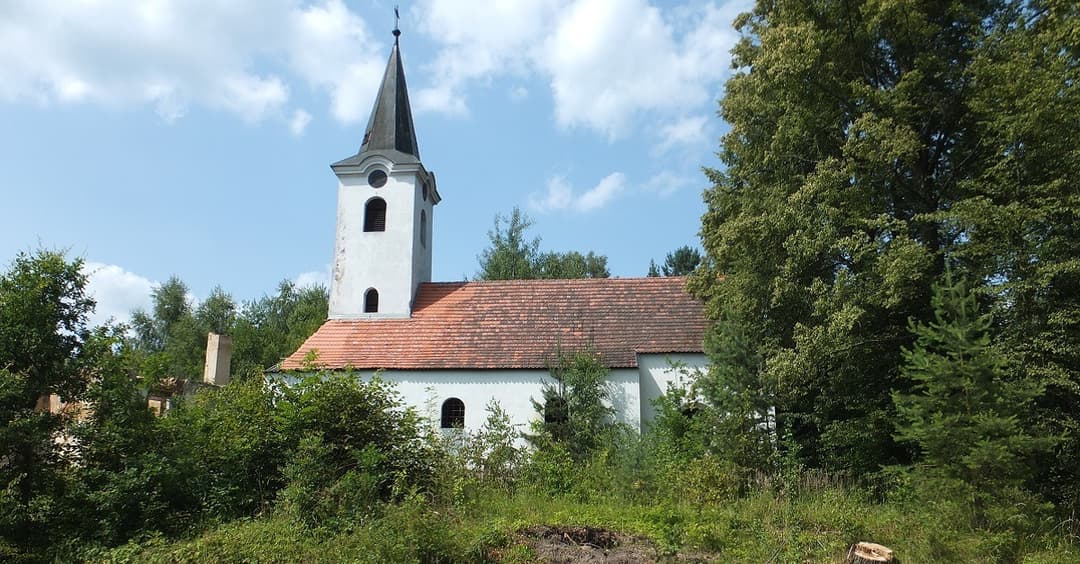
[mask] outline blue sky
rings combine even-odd
[[[279,280],[326,281],[333,247],[337,184],[328,164],[356,153],[392,40],[393,4],[385,1],[302,0],[90,0],[78,1],[8,0],[0,4],[0,190],[4,219],[0,223],[0,256],[6,264],[16,253],[41,246],[64,249],[87,260],[101,320],[147,306],[153,284],[179,274],[197,301],[218,284],[242,301],[273,291]],[[608,256],[612,276],[644,276],[650,259],[697,240],[705,180],[700,167],[718,165],[715,153],[725,124],[715,115],[737,36],[730,23],[749,1],[547,0],[421,1],[401,4],[402,50],[422,160],[437,176],[442,200],[434,216],[434,280],[457,280],[474,275],[495,215],[519,206],[533,218],[544,249],[592,251]]]

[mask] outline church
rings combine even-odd
[[[487,417],[485,406],[494,399],[522,429],[539,416],[531,400],[541,401],[544,382],[553,383],[548,370],[559,352],[593,351],[609,370],[609,398],[617,420],[640,430],[654,417],[653,401],[687,372],[707,365],[702,342],[708,325],[702,304],[685,292],[685,278],[645,278],[432,282],[433,227],[435,208],[442,198],[434,174],[421,163],[399,47],[400,30],[395,29],[392,51],[358,153],[330,166],[338,179],[338,205],[328,319],[300,348],[281,363],[280,370],[297,373],[315,368],[334,371],[350,370],[365,378],[379,372],[382,379],[395,384],[406,403],[446,428],[480,429]]]

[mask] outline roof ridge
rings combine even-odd
[[[664,283],[672,284],[676,281],[686,281],[688,276],[676,276],[654,277],[640,276],[642,277],[616,277],[600,278],[596,277],[574,278],[553,278],[486,280],[440,281],[423,282],[426,285],[440,285],[444,286],[457,285],[501,285],[524,284],[557,284],[576,283],[599,284],[618,282],[641,282]]]

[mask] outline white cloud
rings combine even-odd
[[[564,178],[560,176],[549,178],[546,191],[543,196],[538,198],[534,195],[530,196],[529,206],[538,211],[556,210],[569,208],[573,202],[573,198],[572,189]]]
[[[416,111],[429,111],[455,117],[467,116],[469,112],[464,97],[450,86],[444,84],[421,89],[411,96],[411,102]]]
[[[616,196],[624,190],[625,186],[625,178],[623,174],[617,172],[609,175],[602,179],[595,187],[584,193],[577,199],[576,206],[578,210],[583,212],[588,211],[605,206],[608,203]]]
[[[563,177],[554,177],[549,180],[546,191],[542,196],[532,195],[529,200],[530,207],[538,211],[564,210],[569,209],[579,213],[585,213],[605,206],[625,189],[625,175],[619,172],[615,172],[606,176],[594,187],[580,194],[575,194],[572,188]]]
[[[321,271],[312,271],[304,272],[298,275],[293,279],[293,283],[298,287],[306,287],[310,286],[321,285],[325,287],[329,287],[330,274],[329,269]]]
[[[87,292],[97,301],[96,311],[90,316],[90,325],[99,325],[111,318],[119,322],[125,322],[129,320],[131,312],[136,309],[149,310],[152,306],[151,293],[157,283],[139,275],[125,270],[120,266],[87,261],[84,265],[84,271],[88,276]]]
[[[193,105],[233,112],[250,123],[272,119],[291,125],[287,111],[291,88],[297,81],[329,93],[331,114],[342,123],[356,122],[367,115],[385,62],[385,46],[367,32],[365,22],[340,0],[236,0],[226,3],[215,0],[189,0],[49,2],[34,0],[8,0],[0,9],[0,102],[27,101],[43,105],[91,103],[116,107],[147,103],[166,121],[181,119]]]
[[[311,114],[301,108],[294,111],[293,116],[290,120],[289,125],[290,132],[295,136],[302,136],[312,119]]]
[[[421,18],[422,30],[443,46],[431,69],[438,75],[430,89],[440,94],[426,97],[418,108],[457,114],[467,107],[466,90],[471,83],[488,81],[498,75],[534,73],[549,83],[555,104],[556,122],[564,127],[585,127],[615,138],[623,135],[646,113],[668,116],[685,114],[687,109],[712,103],[719,94],[721,81],[729,75],[728,53],[738,37],[730,25],[737,14],[750,8],[750,0],[696,3],[661,9],[644,0],[532,0],[520,2],[508,0],[463,5],[453,0],[426,0],[413,12]],[[478,22],[482,22],[483,31],[477,32]]]
[[[367,118],[386,65],[386,50],[384,45],[373,37],[363,19],[352,11],[340,0],[325,0],[319,4],[292,10],[289,16],[291,22],[286,32],[286,45],[291,67],[311,84],[330,91],[332,115],[341,123],[354,123]],[[258,4],[257,0],[248,0]]]
[[[709,142],[706,129],[709,119],[707,115],[699,115],[685,117],[666,123],[659,128],[661,140],[656,149],[656,153],[661,154],[678,145],[696,146],[707,146]]]
[[[440,112],[455,115],[467,114],[465,90],[469,82],[485,80],[495,74],[527,72],[533,58],[532,53],[542,41],[559,9],[565,4],[565,0],[490,0],[486,2],[462,2],[458,0],[424,0],[416,6],[412,13],[420,21],[420,30],[442,44],[442,49],[427,69],[435,77],[432,85],[419,91],[414,110]]]
[[[684,187],[693,184],[694,181],[689,177],[678,175],[665,171],[655,175],[646,182],[643,188],[647,192],[655,193],[662,198],[668,197]]]
[[[711,101],[715,87],[729,72],[725,56],[738,38],[730,23],[737,11],[714,4],[707,4],[689,30],[676,28],[660,9],[642,0],[579,0],[570,7],[545,45],[541,63],[549,73],[556,104],[556,120],[564,126],[582,125],[614,137],[624,134],[634,115],[649,111],[672,112]]]

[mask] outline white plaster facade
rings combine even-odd
[[[330,288],[329,319],[408,317],[411,311],[411,303],[420,284],[431,280],[432,249],[432,226],[437,194],[434,188],[434,178],[418,163],[396,164],[384,156],[373,153],[356,165],[335,168],[339,180],[337,222],[333,268]],[[364,231],[365,208],[374,197],[386,201],[385,231]],[[365,293],[374,288],[379,294],[378,313],[364,313]],[[377,169],[387,174],[386,184],[377,188],[369,185],[369,176]]]
[[[554,382],[547,370],[531,369],[504,370],[385,370],[379,375],[383,380],[394,384],[406,404],[438,425],[442,403],[451,398],[461,399],[465,406],[465,430],[474,432],[481,428],[487,417],[486,405],[492,400],[496,401],[519,430],[528,430],[531,422],[539,418],[531,400],[541,402],[543,386]],[[615,420],[639,431],[646,430],[655,413],[653,403],[671,383],[685,382],[687,375],[706,366],[705,354],[674,353],[670,354],[637,354],[638,368],[613,368],[609,375],[609,405],[615,409]],[[363,370],[355,372],[359,377],[370,379],[375,371]]]

